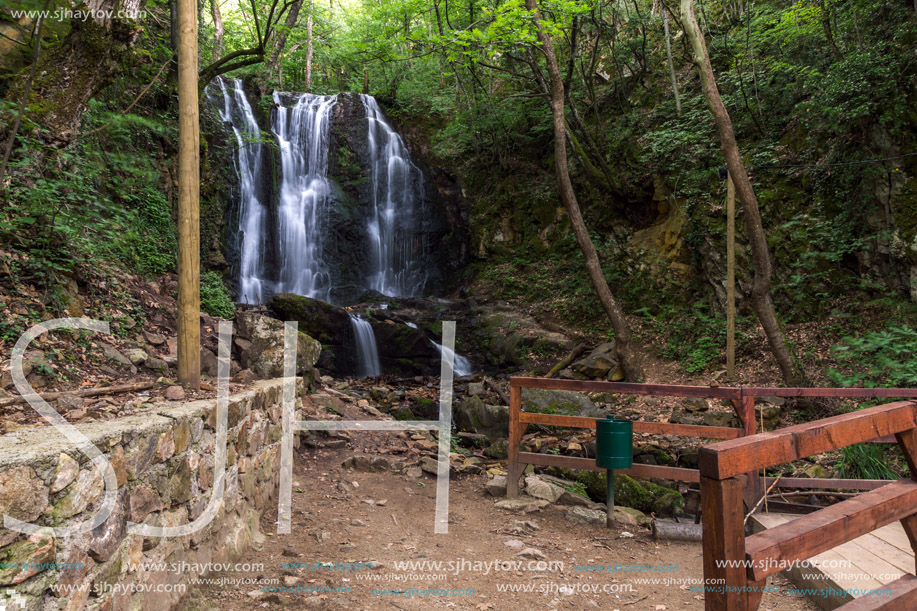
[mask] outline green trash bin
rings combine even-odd
[[[596,421],[596,466],[607,469],[627,469],[632,467],[633,443],[633,422],[609,418]]]
[[[613,475],[614,469],[629,469],[632,465],[633,429],[633,423],[629,421],[608,418],[596,421],[596,466],[606,469],[607,485],[606,508],[607,519],[606,524],[608,528],[613,528],[614,502],[614,480]]]

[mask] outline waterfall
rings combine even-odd
[[[239,272],[240,292],[237,301],[250,304],[263,303],[265,295],[262,277],[264,268],[262,255],[264,238],[266,234],[266,210],[259,194],[258,180],[262,171],[262,149],[261,132],[240,80],[234,78],[231,82],[231,91],[227,86],[227,79],[217,78],[223,97],[222,109],[217,105],[222,122],[231,124],[237,143],[237,153],[234,161],[240,182],[240,210],[239,231],[241,235],[240,246],[240,268]],[[208,97],[212,97],[211,90],[208,86]]]
[[[372,211],[366,227],[373,256],[368,281],[370,288],[388,296],[417,296],[422,294],[427,277],[421,258],[423,248],[416,238],[419,234],[414,215],[416,205],[423,201],[423,177],[421,172],[412,162],[402,139],[387,122],[375,99],[370,95],[360,94],[365,108],[368,127],[368,139],[371,162],[370,172],[372,183]]]
[[[330,191],[327,173],[330,112],[336,101],[336,96],[300,95],[292,107],[283,107],[280,93],[274,92],[273,97],[277,106],[273,118],[272,129],[280,146],[282,174],[278,207],[278,256],[280,262],[278,292],[289,292],[328,301],[332,286],[326,263],[322,259],[327,212],[326,207]]]
[[[355,335],[358,360],[358,368],[357,375],[360,377],[369,377],[381,375],[381,370],[377,345],[372,327],[370,323],[364,319],[354,314],[349,314],[352,327]]]
[[[448,349],[432,340],[429,341],[436,347],[440,354],[440,355],[452,353],[453,355],[453,372],[455,377],[470,375],[474,372],[473,365],[469,359],[449,349]]]

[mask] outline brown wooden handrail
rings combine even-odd
[[[766,577],[787,567],[791,563],[809,558],[897,520],[901,521],[913,548],[917,551],[917,401],[904,401],[874,407],[783,429],[713,444],[701,449],[699,461],[703,517],[704,582],[720,584],[705,591],[705,606],[708,611],[754,611],[759,606]],[[912,479],[898,481],[747,538],[744,529],[743,494],[748,472],[838,449],[893,434],[906,458]],[[914,575],[889,583],[893,596],[868,596],[849,604],[851,609],[910,609],[917,596]],[[901,396],[902,391],[893,388],[893,393],[880,396]]]

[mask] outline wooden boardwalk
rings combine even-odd
[[[905,532],[899,521],[888,525],[811,558],[814,566],[796,567],[783,572],[799,589],[811,589],[823,592],[833,589],[839,591],[878,589],[906,573],[913,573],[915,569],[915,557]],[[801,517],[797,515],[760,512],[752,517],[755,533]],[[856,597],[835,594],[827,596],[814,596],[810,598],[822,608],[828,610],[834,609]]]

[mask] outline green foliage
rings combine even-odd
[[[230,293],[223,281],[222,276],[216,272],[211,271],[200,274],[200,302],[202,311],[211,315],[229,319],[233,318],[236,309]]]
[[[891,325],[884,330],[872,331],[858,337],[848,337],[840,344],[834,347],[833,352],[839,363],[846,365],[853,369],[847,374],[835,369],[831,369],[827,372],[834,382],[843,386],[888,387],[917,387],[917,330],[905,325],[901,326]]]
[[[906,476],[907,469],[903,465],[903,456],[896,444],[881,444],[863,443],[842,448],[837,474],[837,478],[864,479],[876,479],[895,480]]]

